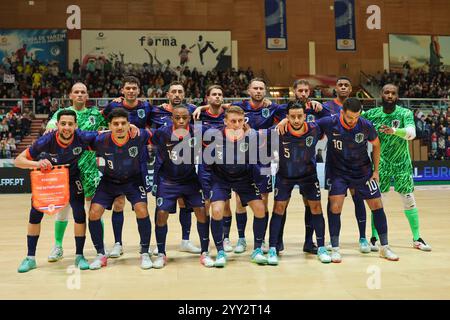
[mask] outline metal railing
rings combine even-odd
[[[30,108],[35,115],[36,111],[36,103],[34,98],[29,98],[25,99],[19,98],[0,98],[0,109],[5,109],[3,110],[8,111],[13,108],[17,106],[19,106],[22,114],[24,108]]]

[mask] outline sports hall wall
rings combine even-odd
[[[450,34],[450,20],[447,15],[449,0],[355,0],[356,32],[356,52],[336,52],[335,47],[335,31],[334,11],[329,7],[334,5],[334,0],[287,0],[287,25],[288,51],[270,52],[265,50],[264,0],[135,0],[131,1],[117,0],[36,0],[31,7],[28,0],[12,1],[1,0],[0,5],[0,28],[65,28],[68,15],[66,11],[69,5],[78,5],[81,9],[81,29],[149,29],[180,30],[231,30],[232,40],[238,41],[238,63],[241,68],[251,67],[258,74],[263,68],[272,85],[289,85],[295,78],[309,73],[309,41],[315,41],[316,73],[324,75],[349,75],[357,84],[360,72],[373,73],[383,70],[383,43],[387,43],[389,33],[404,34],[434,34],[441,35]],[[366,21],[369,16],[366,11],[369,5],[378,5],[381,10],[381,30],[369,30],[366,26]],[[69,38],[80,39],[81,33],[75,30],[69,33]]]

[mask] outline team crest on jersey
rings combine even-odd
[[[270,114],[270,112],[268,108],[263,108],[262,111],[262,115],[264,118],[268,118]]]
[[[163,198],[162,197],[158,197],[156,203],[159,208],[163,203]]]
[[[395,128],[399,128],[400,124],[400,120],[393,120],[392,123],[392,127]]]
[[[132,147],[128,149],[128,150],[130,157],[134,157],[133,158],[137,156],[138,152],[138,148],[135,146]]]
[[[95,125],[96,121],[95,117],[93,116],[89,116],[88,120],[91,125]]]
[[[247,152],[249,148],[249,144],[247,143],[244,143],[240,144],[239,148],[241,152]]]
[[[145,110],[141,109],[139,109],[138,111],[137,109],[137,114],[140,119],[141,117],[141,119],[145,117]]]
[[[314,137],[310,136],[306,138],[306,146],[309,147],[313,144],[314,140]]]
[[[73,149],[73,153],[74,155],[78,155],[82,152],[82,148],[81,147],[77,147]]]
[[[364,135],[363,133],[359,133],[355,135],[355,140],[357,143],[361,143],[364,139]]]
[[[307,115],[306,121],[309,122],[315,122],[315,116],[310,114],[311,115]]]

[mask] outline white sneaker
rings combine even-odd
[[[375,237],[371,237],[370,242],[370,248],[372,252],[378,252],[379,250],[379,244],[376,238]]]
[[[159,253],[158,256],[153,263],[153,268],[158,269],[159,269],[163,268],[166,264],[167,260],[167,256],[165,254],[161,253]]]
[[[154,256],[158,256],[159,251],[158,253],[158,247],[155,247],[155,248],[152,253]]]
[[[366,238],[360,238],[359,243],[359,249],[361,253],[370,253],[371,251],[371,247],[369,243]]]
[[[268,243],[267,243],[264,241],[263,240],[261,247],[262,250],[264,254],[267,254],[269,251],[269,247]]]
[[[200,263],[206,267],[208,268],[213,267],[214,267],[215,264],[213,259],[210,256],[208,252],[203,252],[200,257]]]
[[[331,262],[336,263],[341,263],[342,260],[339,247],[333,247],[332,249],[331,258]]]
[[[399,257],[392,251],[388,245],[384,245],[386,246],[382,246],[380,250],[380,257],[392,261],[398,261],[399,259]]]
[[[239,238],[236,246],[234,250],[234,253],[238,253],[236,254],[243,253],[245,251],[246,251],[247,246],[245,238]]]
[[[191,240],[182,240],[180,247],[180,251],[185,252],[193,253],[194,254],[199,254],[201,253],[201,249],[193,245],[190,241]]]
[[[331,242],[327,244],[326,243],[325,247],[327,251],[332,251],[332,247]]]
[[[223,241],[223,245],[224,249],[225,252],[229,252],[233,251],[233,246],[232,248],[231,242],[229,238],[225,238]]]
[[[152,262],[149,254],[148,253],[145,253],[141,254],[141,268],[145,270],[148,269],[152,268],[153,263]]]
[[[97,255],[94,261],[89,265],[89,269],[92,270],[97,270],[102,268],[103,267],[107,266],[107,256],[102,254],[97,254]]]
[[[325,246],[321,247],[319,247],[318,250],[317,254],[319,261],[321,261],[323,263],[329,263],[333,260],[332,259]]]
[[[421,238],[417,239],[419,240],[413,240],[413,244],[414,248],[418,249],[422,251],[431,251],[432,249],[430,245],[426,244],[424,240]]]
[[[111,258],[119,258],[123,253],[123,249],[122,245],[118,242],[116,243],[115,243],[112,249],[109,253],[108,257]]]
[[[55,262],[62,259],[63,257],[63,248],[59,246],[54,246],[51,251],[49,256],[48,257],[48,262]]]

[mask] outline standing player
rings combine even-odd
[[[75,223],[75,234],[76,254],[75,265],[83,270],[88,269],[89,265],[83,254],[84,247],[86,236],[86,216],[84,206],[84,197],[83,188],[80,179],[80,171],[77,165],[78,161],[82,155],[82,152],[88,148],[90,140],[96,136],[76,130],[77,126],[77,117],[75,111],[71,110],[62,110],[58,112],[56,125],[58,129],[39,138],[33,145],[22,152],[15,160],[15,166],[25,169],[30,169],[39,168],[44,172],[50,170],[55,165],[69,164],[70,205],[73,211]],[[27,272],[36,267],[35,253],[40,232],[40,224],[44,214],[32,207],[30,213],[27,239],[28,251],[27,256],[22,262],[18,269],[20,273]],[[41,153],[45,153],[45,158],[37,161],[40,157]]]
[[[254,213],[253,231],[254,235],[254,250],[251,256],[252,262],[259,264],[267,264],[267,257],[265,257],[261,248],[265,229],[264,206],[259,190],[254,180],[254,167],[257,163],[257,158],[251,158],[256,155],[252,152],[257,146],[256,135],[255,131],[244,132],[245,117],[242,108],[235,106],[231,106],[225,112],[224,122],[226,127],[222,130],[212,129],[207,130],[204,135],[204,142],[208,143],[210,138],[215,138],[204,150],[204,160],[210,167],[212,172],[211,201],[212,212],[211,229],[214,241],[218,252],[215,263],[215,267],[224,267],[228,258],[223,249],[223,214],[225,207],[225,202],[231,198],[231,190],[235,191],[242,201],[243,206],[249,205]]]
[[[47,131],[51,131],[57,129],[57,120],[59,113],[65,110],[71,110],[75,112],[77,116],[77,122],[79,129],[87,131],[96,131],[102,128],[107,127],[107,123],[98,109],[94,107],[87,107],[88,94],[86,86],[82,82],[78,82],[73,85],[69,96],[73,105],[65,109],[61,109],[57,111],[47,125]],[[96,161],[96,157],[95,152],[85,150],[78,161],[78,166],[80,170],[80,175],[84,193],[86,210],[89,210],[91,200],[94,194],[100,180],[100,176]],[[55,244],[48,258],[48,262],[54,262],[63,258],[63,249],[62,244],[65,232],[68,222],[68,217],[70,208],[68,206],[56,215],[55,226]]]
[[[209,217],[206,213],[200,185],[195,166],[196,158],[201,155],[201,148],[202,128],[190,126],[190,114],[186,106],[178,105],[173,108],[172,117],[173,126],[163,126],[152,133],[151,142],[157,149],[156,156],[160,165],[158,172],[158,183],[156,193],[157,216],[155,229],[158,249],[158,256],[153,264],[154,268],[163,268],[167,260],[165,244],[168,228],[167,223],[169,212],[176,211],[177,199],[182,198],[184,203],[195,212],[197,219],[197,227],[200,238],[201,248],[201,255],[200,262],[207,267],[214,267],[214,262],[210,257],[208,252],[209,242]]]
[[[404,213],[408,220],[413,236],[413,247],[425,251],[431,251],[431,247],[420,237],[418,209],[417,210],[414,194],[414,184],[412,176],[412,165],[408,147],[408,140],[413,140],[416,136],[414,119],[411,111],[398,105],[398,88],[392,84],[386,84],[382,89],[382,106],[370,110],[364,113],[362,116],[372,122],[375,127],[380,133],[379,135],[381,143],[380,176],[380,189],[383,196],[383,200],[385,200],[389,191],[392,179],[394,179],[394,190],[399,193],[402,199],[404,207]],[[379,237],[372,218],[372,235],[371,242],[374,247]]]
[[[361,109],[361,103],[355,98],[346,99],[340,112],[340,116],[336,115],[316,121],[328,139],[326,165],[328,169],[330,210],[329,225],[332,248],[331,260],[336,263],[342,262],[339,247],[339,236],[341,224],[340,216],[347,189],[352,188],[364,198],[372,211],[374,218],[374,223],[379,233],[381,245],[380,256],[393,261],[398,260],[398,256],[392,252],[388,245],[387,222],[378,185],[379,176],[380,144],[375,128],[370,122],[360,117]],[[370,160],[367,149],[367,141],[373,145],[373,164]]]
[[[101,223],[100,219],[106,209],[110,210],[115,199],[124,194],[135,210],[140,237],[141,253],[141,269],[148,269],[152,268],[152,262],[148,253],[151,233],[151,225],[147,208],[147,193],[144,184],[145,172],[142,171],[142,162],[147,160],[147,147],[150,137],[150,133],[140,128],[140,135],[134,138],[130,138],[129,131],[130,126],[128,112],[121,108],[117,108],[109,113],[108,118],[110,132],[97,137],[91,145],[98,155],[104,158],[106,163],[104,173],[91,204],[89,215],[89,228],[92,240],[97,252],[97,258],[88,266],[93,271],[107,265],[107,258],[105,254]]]

